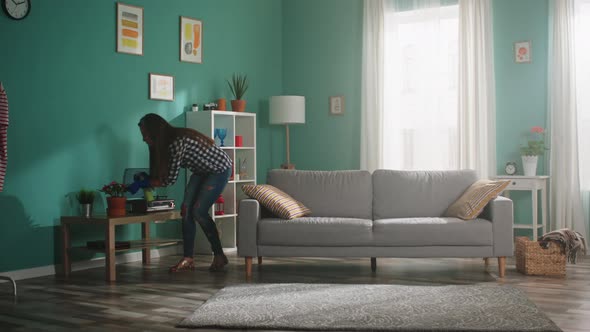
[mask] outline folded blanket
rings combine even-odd
[[[539,244],[544,248],[548,248],[549,242],[556,242],[561,246],[562,252],[566,255],[568,262],[575,264],[579,253],[586,255],[587,248],[585,238],[579,233],[566,228],[546,233],[538,239]]]

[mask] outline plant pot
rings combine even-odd
[[[232,111],[237,112],[244,112],[246,107],[246,101],[244,100],[231,100]]]
[[[84,217],[88,218],[92,216],[92,209],[93,205],[91,204],[80,204],[80,215]]]
[[[121,217],[126,215],[126,197],[107,197],[107,215],[110,217]]]
[[[524,176],[536,176],[536,172],[538,160],[538,156],[536,155],[523,155],[522,157],[522,161],[524,172]]]

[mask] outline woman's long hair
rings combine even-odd
[[[158,179],[162,182],[168,176],[170,155],[169,148],[170,144],[178,137],[188,137],[201,142],[207,146],[214,146],[214,140],[207,136],[193,129],[187,128],[175,127],[171,126],[168,122],[158,115],[153,113],[149,113],[142,117],[138,125],[142,128],[153,144],[149,146],[150,170],[150,176]]]

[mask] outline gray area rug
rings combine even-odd
[[[214,295],[190,316],[179,323],[178,327],[203,328],[310,330],[403,331],[562,331],[528,299],[523,291],[510,286],[491,284],[435,286],[369,285],[323,284],[251,284],[225,287]]]

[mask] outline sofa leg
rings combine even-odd
[[[505,275],[506,261],[506,257],[498,257],[499,276],[501,278],[503,278]]]
[[[375,272],[376,270],[376,266],[377,260],[376,262],[376,257],[371,257],[371,268],[372,272]]]
[[[489,258],[487,257],[485,258],[483,258],[485,266],[488,267],[489,265]]]
[[[252,258],[251,256],[247,256],[246,258],[245,256],[245,263],[246,273],[246,277],[251,277],[252,273]]]
[[[264,259],[260,256],[258,256],[258,265],[261,265],[263,260]]]

